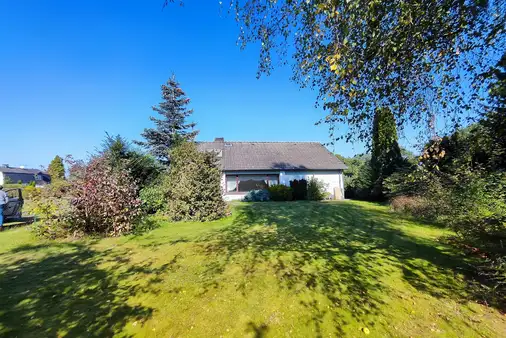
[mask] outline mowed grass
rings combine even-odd
[[[212,223],[163,223],[161,227],[145,235],[108,239],[67,242],[42,242],[34,238],[26,228],[18,228],[0,233],[0,335],[14,337],[101,336],[200,337],[328,337],[335,336],[363,337],[368,330],[370,337],[504,337],[506,333],[506,317],[495,309],[481,305],[467,286],[465,275],[469,268],[466,258],[438,240],[446,232],[438,228],[420,224],[392,213],[386,207],[360,202],[306,202],[278,203],[235,204],[232,217]]]

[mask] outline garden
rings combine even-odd
[[[20,227],[3,233],[0,237],[0,288],[1,292],[0,335],[23,337],[58,336],[113,336],[276,337],[286,335],[296,337],[319,336],[436,336],[454,337],[477,336],[500,337],[506,328],[503,314],[494,307],[485,305],[482,298],[474,292],[468,274],[475,257],[465,255],[440,239],[453,235],[451,231],[397,215],[387,207],[365,202],[327,202],[295,201],[297,202],[239,203],[232,205],[231,215],[216,221],[169,222],[155,218],[159,227],[143,234],[103,238],[88,237],[78,240],[40,240],[27,228]]]
[[[359,1],[231,1],[228,11],[240,25],[239,45],[260,47],[258,76],[271,73],[275,61],[292,66],[292,78],[301,86],[317,90],[317,104],[325,113],[317,123],[329,127],[329,150],[336,141],[358,142],[366,152],[348,158],[335,153],[347,166],[344,185],[346,201],[328,201],[322,182],[312,178],[250,191],[241,202],[227,204],[223,199],[219,151],[200,151],[190,101],[174,76],[161,86],[161,99],[140,139],[131,141],[119,135],[106,134],[103,143],[85,159],[56,156],[47,169],[53,181],[43,188],[9,182],[10,186],[24,189],[25,211],[36,216],[36,222],[24,227],[14,227],[0,234],[0,335],[12,337],[148,336],[175,337],[261,337],[386,336],[503,337],[506,330],[506,1],[369,1],[366,7]],[[398,143],[407,135],[413,143],[408,151]],[[164,9],[174,1],[164,1]]]

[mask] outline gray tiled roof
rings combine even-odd
[[[221,153],[221,160],[222,170],[229,171],[252,170],[271,170],[275,169],[288,170],[339,170],[347,168],[344,163],[325,148],[322,144],[315,142],[226,142],[202,142],[198,144],[200,150],[204,151],[215,150]]]
[[[20,168],[4,167],[0,167],[0,172],[16,174],[36,174],[41,173],[46,174],[45,172],[39,169],[32,169]]]

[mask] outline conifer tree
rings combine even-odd
[[[196,123],[188,122],[187,118],[191,116],[194,110],[187,108],[190,100],[182,90],[174,75],[161,88],[163,101],[157,106],[153,106],[153,110],[163,117],[159,118],[153,117],[149,117],[155,124],[155,128],[146,128],[142,134],[144,141],[137,141],[136,143],[146,148],[158,159],[164,164],[168,165],[170,161],[169,156],[169,150],[182,141],[193,141],[198,132],[195,128]]]
[[[395,117],[389,108],[384,107],[376,109],[373,122],[372,141],[371,167],[373,188],[370,196],[374,199],[383,199],[383,180],[396,171],[396,169],[402,165],[403,159],[400,148],[398,144],[398,138]]]
[[[65,170],[63,162],[63,159],[59,156],[57,155],[51,162],[48,167],[48,173],[51,177],[52,180],[65,179]]]

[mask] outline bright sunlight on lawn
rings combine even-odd
[[[480,305],[466,286],[464,275],[468,267],[464,258],[438,240],[444,230],[410,221],[393,214],[385,207],[360,202],[320,203],[303,202],[236,204],[232,217],[217,222],[164,224],[159,228],[142,236],[70,242],[38,242],[25,227],[0,233],[0,335],[13,337],[102,336],[219,337],[342,336],[361,337],[370,331],[370,336],[442,336],[449,337],[478,336],[503,336],[506,331],[506,318],[494,309]]]

